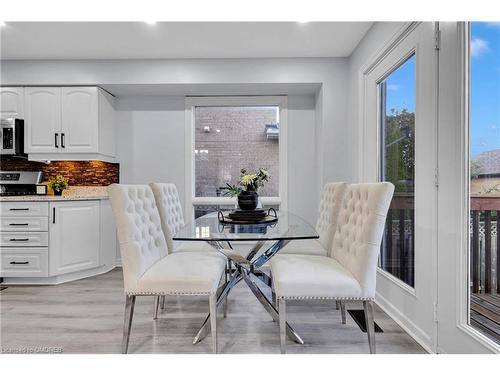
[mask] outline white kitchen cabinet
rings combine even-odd
[[[0,116],[3,118],[15,118],[24,119],[24,87],[2,87],[0,90]]]
[[[14,232],[48,232],[48,224],[47,217],[31,217],[27,216],[23,217],[5,217],[0,216],[0,233],[9,231]]]
[[[119,252],[117,246],[117,235],[115,221],[112,210],[111,205],[109,200],[101,200],[100,203],[100,243],[101,248],[100,255],[100,265],[114,266],[119,258]]]
[[[12,277],[16,278],[23,277],[48,277],[48,253],[46,247],[22,247],[18,248],[14,247],[10,247],[0,251],[0,274],[4,277]]]
[[[109,200],[55,200],[48,197],[43,201],[0,201],[0,277],[4,277],[6,283],[35,284],[57,284],[100,274],[114,268],[118,261],[117,254],[116,228]]]
[[[99,160],[112,161],[115,155],[114,114],[114,97],[98,87],[48,87],[42,88],[26,87],[25,92],[26,120],[25,119],[26,137],[25,148],[31,160]]]
[[[97,87],[62,87],[62,115],[61,138],[61,151],[68,153],[85,153],[89,152],[94,153],[98,153],[98,125],[99,121],[98,112],[98,91]]]
[[[99,201],[62,201],[60,202],[51,202],[49,209],[49,227],[50,245],[49,268],[49,275],[53,276],[93,268],[99,266],[100,241],[100,210]]]
[[[0,214],[2,218],[7,217],[31,217],[36,216],[41,217],[48,216],[48,206],[47,202],[40,202],[18,201],[5,201],[0,203]]]
[[[25,87],[25,152],[29,154],[32,153],[55,153],[59,152],[61,143],[60,135],[61,131],[61,88],[51,87]]]
[[[19,247],[48,246],[48,232],[32,232],[6,231],[2,231],[0,234],[0,247],[16,246]]]

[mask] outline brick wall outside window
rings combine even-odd
[[[241,168],[245,168],[249,171],[256,171],[260,167],[267,168],[271,175],[271,179],[263,188],[259,189],[259,196],[279,196],[279,139],[268,139],[266,132],[266,124],[277,124],[277,106],[268,106],[266,107],[195,107],[195,164],[195,197],[215,197],[219,188],[225,186],[226,182],[233,184],[238,182]]]

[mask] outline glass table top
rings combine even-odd
[[[174,240],[191,241],[244,241],[267,240],[281,240],[312,239],[319,238],[319,236],[314,228],[303,219],[294,214],[282,211],[277,211],[278,218],[277,222],[266,224],[221,224],[218,219],[217,212],[210,213],[199,218],[181,228],[173,237]],[[226,215],[229,211],[223,213]]]

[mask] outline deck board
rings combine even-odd
[[[480,294],[471,294],[470,307],[470,320],[472,325],[482,331],[496,342],[500,342],[500,296],[497,294]]]

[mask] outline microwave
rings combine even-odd
[[[21,119],[8,118],[0,119],[0,132],[1,142],[0,155],[3,157],[17,157],[26,158],[27,156],[24,152],[24,121]]]

